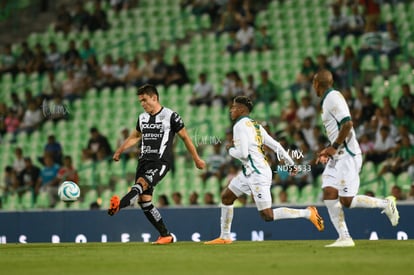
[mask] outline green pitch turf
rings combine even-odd
[[[146,243],[98,243],[76,244],[10,244],[0,245],[0,274],[43,274],[89,274],[169,274],[192,274],[196,275],[207,274],[223,274],[227,275],[240,274],[260,275],[265,274],[298,274],[302,275],[341,274],[351,275],[360,274],[393,274],[397,275],[408,274],[414,274],[414,241],[396,241],[392,240],[364,241],[357,240],[355,248],[324,248],[330,241],[274,241],[254,242],[238,241],[230,245],[205,245],[201,243],[185,242],[180,242],[170,245],[157,246]]]

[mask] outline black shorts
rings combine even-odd
[[[135,181],[136,182],[138,178],[142,177],[143,178],[144,178],[149,185],[149,188],[142,193],[145,194],[152,195],[153,191],[153,188],[162,180],[169,170],[169,165],[168,167],[167,163],[156,161],[158,162],[150,161],[139,161],[136,172]]]

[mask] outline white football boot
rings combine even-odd
[[[354,247],[355,245],[355,244],[352,238],[350,237],[346,238],[341,238],[337,239],[334,243],[327,245],[324,246],[326,247]]]
[[[396,206],[396,198],[393,196],[388,196],[386,199],[388,200],[388,204],[387,207],[380,213],[385,213],[389,219],[392,225],[393,226],[397,226],[399,219],[399,214],[398,210]]]

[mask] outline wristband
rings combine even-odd
[[[340,144],[336,142],[334,142],[331,146],[337,150],[339,148]]]

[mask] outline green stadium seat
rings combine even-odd
[[[389,55],[383,54],[381,55],[380,56],[380,66],[382,71],[386,71],[390,69],[390,64],[388,56]]]
[[[413,69],[409,63],[404,63],[399,66],[399,73],[398,73],[400,78],[405,82],[411,77]]]
[[[115,183],[114,190],[114,194],[121,196],[129,191],[130,185],[125,179],[120,179]]]
[[[49,193],[47,192],[39,192],[39,193],[36,200],[35,207],[38,208],[45,209],[50,207],[50,202]]]
[[[374,89],[373,86],[371,89],[373,97],[373,101],[377,104],[381,106],[382,106],[383,102],[382,100],[385,95],[386,97],[388,93],[387,88],[386,86],[378,86],[378,87]]]
[[[15,211],[21,209],[20,205],[20,201],[17,193],[9,193],[6,197],[4,202],[3,203],[3,209],[6,210],[11,211]]]
[[[352,35],[348,35],[345,37],[343,45],[346,47],[346,46],[350,46],[352,47],[354,51],[358,49],[358,42],[357,38],[354,35],[350,34]]]
[[[68,203],[67,203],[63,201],[59,201],[55,206],[55,208],[53,209],[60,210],[67,210],[68,208]]]
[[[378,71],[379,67],[375,64],[374,59],[372,55],[365,55],[362,60],[361,63],[361,70],[364,71]]]
[[[298,187],[295,185],[290,185],[286,190],[288,197],[288,202],[291,203],[297,203],[299,202],[300,194]]]
[[[281,203],[280,199],[279,194],[282,190],[282,187],[279,185],[275,185],[277,186],[273,186],[273,188],[271,188],[272,197],[273,201],[273,203],[277,205],[281,204]]]
[[[88,187],[95,186],[96,182],[96,177],[94,169],[92,166],[87,166],[89,167],[82,167],[78,170],[79,178],[80,178],[79,185],[81,187]]]
[[[83,196],[83,208],[85,209],[89,208],[90,204],[94,202],[97,202],[98,197],[98,193],[97,190],[93,189],[86,191],[84,195]]]
[[[387,22],[392,21],[394,16],[393,15],[391,4],[387,3],[381,5],[381,21],[383,22]]]
[[[211,27],[211,23],[210,18],[208,14],[203,14],[200,19],[200,24],[201,28],[208,29]]]
[[[108,186],[110,182],[111,176],[111,165],[106,161],[99,161],[101,162],[97,162],[95,168],[96,176],[96,180],[99,186]]]
[[[394,87],[390,87],[390,91],[389,96],[390,96],[391,104],[394,108],[396,108],[398,104],[398,102],[402,95],[402,90],[400,86],[401,85],[395,85]]]
[[[395,175],[390,172],[388,172],[384,174],[383,173],[382,177],[385,185],[383,191],[385,191],[385,192],[384,196],[385,195],[389,196],[387,195],[391,194],[391,188],[396,184],[396,180]]]
[[[34,202],[33,193],[31,190],[26,190],[21,197],[20,202],[22,209],[26,209],[25,210],[29,209],[33,209]]]
[[[408,173],[409,172],[403,172],[397,176],[397,180],[396,182],[398,186],[402,188],[403,192],[408,192],[410,189],[412,184],[414,184],[414,181],[413,181]]]

